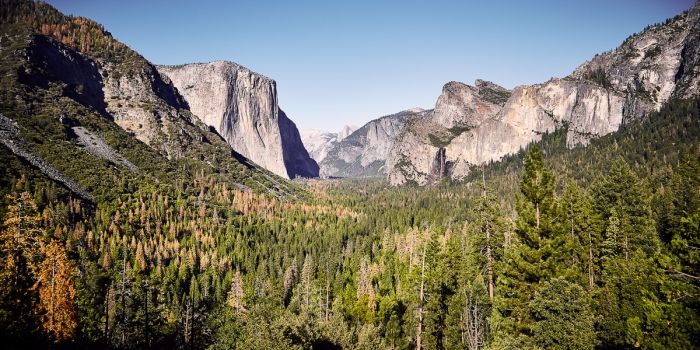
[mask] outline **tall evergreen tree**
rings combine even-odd
[[[561,233],[554,192],[554,176],[545,168],[541,152],[537,147],[532,147],[525,157],[525,164],[520,186],[522,195],[518,200],[518,215],[516,226],[517,241],[506,253],[498,282],[493,314],[491,320],[497,342],[508,342],[513,341],[517,344],[528,344],[533,334],[533,320],[529,305],[540,284],[554,277],[564,274],[568,267],[565,263],[566,254],[562,252],[566,242],[566,235]]]
[[[591,198],[573,182],[569,182],[565,186],[560,203],[562,229],[568,237],[565,251],[570,255],[567,262],[571,267],[572,278],[582,285],[586,285],[589,290],[593,289],[601,273],[599,265],[600,254],[599,252],[602,239],[600,232],[601,221],[599,217],[593,210]]]

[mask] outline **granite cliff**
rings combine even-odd
[[[411,117],[426,114],[422,108],[415,108],[390,115],[381,117],[371,121],[335,143],[327,150],[327,154],[319,163],[321,169],[319,174],[323,177],[359,177],[380,176],[387,175],[385,165],[389,152],[392,148],[396,137],[404,127],[405,122]]]
[[[338,132],[331,132],[314,129],[304,130],[300,132],[302,141],[310,156],[319,164],[326,156],[329,150],[333,148],[339,142],[357,130],[358,127],[346,125]]]
[[[453,81],[445,85],[432,113],[411,118],[397,137],[386,163],[390,182],[396,185],[406,183],[429,184],[445,176],[460,178],[469,173],[471,167],[517,152],[531,142],[541,139],[542,134],[567,127],[567,146],[572,147],[587,144],[591,139],[617,131],[622,124],[658,109],[671,98],[685,98],[697,95],[700,90],[699,62],[700,58],[700,5],[696,4],[689,11],[658,25],[651,26],[625,40],[618,48],[594,57],[565,78],[554,78],[541,84],[516,87],[511,91],[478,79],[473,87]]]
[[[235,150],[256,163],[280,176],[288,178],[318,176],[318,166],[305,149],[296,126],[278,106],[276,85],[275,81],[252,71],[235,63],[226,61],[171,66],[158,66],[158,70],[170,80],[184,98],[193,114],[207,125],[214,128]]]

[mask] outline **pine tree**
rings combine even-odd
[[[617,219],[616,238],[620,254],[628,258],[634,250],[640,249],[648,256],[655,254],[659,248],[659,240],[654,230],[655,226],[651,209],[651,195],[648,190],[648,185],[639,178],[622,158],[617,158],[613,163],[608,173],[592,185],[591,191],[593,199],[594,209],[603,221],[603,230],[607,232],[612,222],[610,219],[615,212]]]
[[[425,275],[426,287],[424,310],[425,337],[424,346],[427,349],[444,349],[446,341],[446,328],[448,328],[446,317],[450,298],[456,293],[456,270],[457,266],[454,266],[444,244],[444,236],[435,230],[431,236],[425,253],[426,265],[426,271]]]
[[[517,342],[523,341],[529,342],[528,338],[533,335],[533,321],[529,306],[536,291],[542,283],[552,278],[565,274],[568,267],[565,263],[566,254],[562,252],[566,242],[566,237],[560,230],[561,226],[559,222],[554,193],[554,177],[544,166],[542,155],[538,148],[532,147],[525,157],[525,165],[520,186],[522,196],[518,199],[517,241],[506,253],[497,286],[497,293],[494,303],[495,312],[490,319],[499,342],[513,339]]]
[[[27,191],[22,193],[9,195],[10,204],[7,209],[7,213],[4,221],[5,229],[0,232],[0,247],[4,259],[2,269],[2,281],[4,285],[16,288],[19,287],[19,280],[29,272],[35,272],[40,257],[42,240],[42,231],[39,227],[40,218],[37,212],[37,208],[31,196]]]
[[[593,349],[597,344],[596,335],[594,329],[594,317],[590,295],[582,287],[577,284],[569,282],[563,278],[559,277],[543,283],[537,291],[535,296],[530,305],[532,317],[534,321],[532,328],[534,343],[537,347],[545,349],[569,349],[573,350],[584,349]]]
[[[241,276],[240,271],[236,271],[234,275],[231,283],[231,287],[227,299],[227,303],[230,307],[234,309],[236,313],[244,313],[247,311],[243,300],[244,296],[243,281]]]
[[[295,257],[292,262],[285,271],[283,281],[283,305],[288,306],[292,298],[292,294],[294,286],[298,283],[297,261]]]
[[[312,294],[312,282],[314,278],[315,272],[315,266],[312,258],[310,254],[306,254],[302,268],[301,275],[301,285],[302,305],[304,309],[308,311],[310,306]]]
[[[600,229],[601,223],[598,215],[594,213],[591,200],[587,193],[582,192],[575,183],[569,182],[565,187],[561,200],[560,209],[563,220],[563,230],[568,236],[566,251],[570,254],[568,262],[572,268],[571,273],[575,274],[572,279],[580,281],[582,285],[587,285],[589,290],[593,289],[601,272],[599,265],[601,240]]]

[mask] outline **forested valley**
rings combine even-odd
[[[471,167],[462,180],[443,178],[427,186],[391,186],[385,178],[283,179],[240,155],[214,130],[197,119],[154,66],[91,19],[64,15],[45,3],[22,0],[0,0],[0,279],[0,346],[4,349],[56,348],[61,349],[594,349],[695,349],[700,345],[700,98],[672,98],[653,112],[624,121],[619,130],[577,146],[567,144],[567,124],[501,160]],[[610,88],[605,72],[600,71],[583,83]],[[642,91],[643,104],[655,102],[658,91]],[[129,112],[143,118],[131,124]]]
[[[471,349],[542,348],[565,349],[624,348],[691,349],[699,344],[698,296],[700,221],[699,101],[675,101],[643,121],[629,124],[620,132],[594,141],[590,146],[567,150],[561,133],[550,134],[518,155],[473,170],[473,176],[460,183],[445,182],[431,187],[390,187],[380,180],[309,180],[298,182],[298,199],[282,199],[232,188],[218,176],[200,171],[168,183],[124,178],[113,184],[114,197],[95,204],[75,197],[23,164],[4,168],[2,174],[1,287],[0,322],[4,344],[19,347],[34,346],[140,348],[380,348]],[[3,159],[5,165],[18,161]]]

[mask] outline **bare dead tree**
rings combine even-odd
[[[483,309],[484,305],[479,299],[478,295],[471,291],[468,291],[465,296],[466,299],[465,306],[461,319],[463,320],[462,335],[462,339],[463,343],[466,343],[468,349],[473,350],[481,349],[485,346],[484,337],[486,326],[485,314]]]

